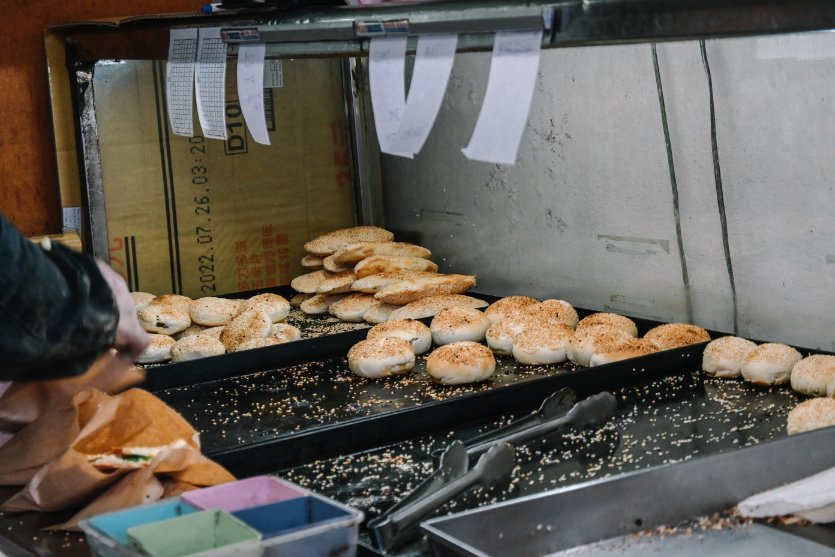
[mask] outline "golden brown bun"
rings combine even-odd
[[[291,287],[298,292],[306,294],[315,294],[319,286],[332,274],[322,270],[320,270],[295,277],[291,282]]]
[[[701,343],[710,341],[710,336],[706,330],[695,325],[683,323],[672,323],[656,326],[645,334],[644,338],[653,344],[660,350],[670,350],[688,345]]]
[[[517,362],[528,365],[540,365],[561,363],[567,360],[567,347],[573,332],[572,326],[564,323],[545,322],[525,329],[514,338],[512,349],[512,354]],[[504,320],[496,325],[501,326]]]
[[[171,356],[170,354],[172,346],[175,344],[175,340],[169,336],[165,335],[153,333],[149,335],[150,339],[150,343],[141,354],[137,357],[136,362],[142,364],[159,363],[169,360]]]
[[[411,343],[404,339],[393,337],[384,337],[361,341],[353,346],[349,351],[348,356],[349,367],[353,373],[361,377],[372,378],[380,378],[407,373],[414,367],[415,355]]]
[[[332,315],[343,321],[350,322],[362,322],[365,313],[375,302],[373,295],[362,293],[352,293],[330,305],[328,312]]]
[[[491,350],[485,346],[475,342],[464,341],[445,345],[434,350],[427,358],[427,373],[433,380],[442,384],[453,385],[479,382],[490,378],[495,371],[496,362]]]
[[[365,259],[356,264],[354,269],[357,279],[376,274],[386,272],[436,272],[438,268],[437,264],[425,259],[414,257],[402,257],[380,256],[375,255]]]
[[[235,346],[235,348],[230,352],[236,352],[267,347],[279,345],[285,342],[275,337],[270,336],[265,338],[253,338],[245,341]]]
[[[442,310],[453,307],[468,307],[479,309],[487,306],[487,303],[479,299],[464,295],[441,295],[427,297],[403,306],[398,309],[393,311],[389,316],[389,320],[412,319],[418,319],[435,316]]]
[[[444,345],[464,341],[480,342],[484,339],[486,331],[490,326],[490,322],[483,312],[473,308],[458,307],[444,309],[434,317],[430,325],[433,340],[436,345]]]
[[[138,311],[138,317],[141,324],[147,332],[172,335],[183,331],[190,326],[191,320],[188,309],[188,305],[175,304],[169,303],[157,303],[153,302],[146,307]]]
[[[580,320],[575,329],[580,330],[586,327],[597,325],[604,325],[616,328],[621,330],[633,337],[638,337],[638,332],[636,324],[630,319],[622,315],[611,313],[594,313]]]
[[[221,341],[209,335],[202,334],[183,338],[177,341],[171,349],[171,357],[173,362],[181,362],[224,354],[226,350]]]
[[[340,273],[332,274],[323,281],[317,288],[316,293],[319,294],[336,294],[351,292],[351,286],[355,280],[355,276],[353,270]]]
[[[734,378],[740,376],[742,365],[744,361],[757,346],[754,342],[739,337],[725,336],[709,342],[703,353],[702,368],[707,375],[720,378]]]
[[[544,323],[536,318],[524,313],[514,313],[503,317],[499,320],[493,323],[487,330],[485,336],[487,344],[495,354],[504,355],[508,355],[512,353],[516,337],[527,329],[540,326]],[[494,313],[494,317],[499,316]]]
[[[264,312],[256,310],[245,310],[226,325],[220,335],[220,340],[228,351],[233,351],[240,344],[254,338],[264,338],[270,335],[272,328],[272,322],[268,315]]]
[[[522,311],[522,310],[539,303],[537,299],[527,296],[507,296],[496,301],[489,305],[484,313],[489,318],[492,323],[496,323],[500,321],[505,317]]]
[[[521,309],[522,312],[542,320],[550,322],[563,323],[573,328],[577,326],[579,319],[577,312],[571,304],[563,300],[549,299],[535,304],[527,305]]]
[[[412,344],[414,353],[417,355],[425,353],[431,346],[432,337],[430,329],[421,322],[416,320],[406,319],[407,320],[390,321],[376,325],[369,330],[367,336],[368,341],[380,338],[393,337],[400,338],[408,341]]]
[[[412,244],[401,242],[360,242],[346,246],[332,255],[335,264],[352,267],[362,260],[375,255],[415,257],[426,259],[431,258],[431,253],[428,249]]]
[[[582,328],[578,327],[573,334],[568,347],[568,356],[571,361],[579,365],[586,367],[590,365],[592,356],[597,353],[604,354],[618,350],[623,343],[634,337],[620,329],[607,325],[599,324],[597,325],[589,325]]]
[[[802,402],[789,412],[787,419],[787,433],[791,435],[830,426],[835,424],[835,399],[829,398],[813,398]]]
[[[311,270],[318,270],[323,268],[323,258],[312,254],[308,254],[302,258],[301,262],[301,266]]]
[[[176,340],[186,337],[201,334],[209,328],[198,324],[192,323],[189,327],[179,333],[172,336]]]
[[[378,324],[386,322],[389,318],[390,314],[401,306],[386,304],[374,299],[374,302],[366,311],[363,316],[364,321],[371,324]]]
[[[134,301],[137,310],[142,309],[148,306],[155,297],[153,294],[145,292],[132,292],[131,295]]]
[[[310,315],[320,315],[327,314],[331,305],[335,302],[342,299],[349,294],[317,294],[301,303],[300,308],[303,313]]]
[[[759,346],[750,353],[743,363],[741,370],[742,377],[747,381],[760,386],[780,385],[789,382],[792,368],[802,359],[802,355],[795,349],[784,344],[768,343]]]
[[[589,365],[592,367],[646,355],[658,352],[659,348],[654,344],[648,340],[635,338],[629,336],[610,345],[605,343],[592,354]]]
[[[790,380],[792,389],[797,392],[809,396],[827,396],[827,387],[835,378],[835,356],[831,355],[812,355],[801,360],[795,364],[791,371]]]
[[[316,294],[311,294],[299,293],[291,297],[290,302],[291,307],[298,307],[305,301],[313,297]]]
[[[332,254],[347,245],[359,242],[388,242],[394,240],[394,235],[390,232],[381,228],[370,226],[360,226],[350,228],[342,229],[324,234],[308,242],[304,245],[304,249],[310,253],[321,257],[325,257]]]
[[[301,331],[297,327],[283,323],[277,323],[272,326],[270,337],[278,340],[282,343],[297,341],[301,339]]]
[[[190,302],[189,307],[189,312],[192,322],[208,327],[221,326],[226,324],[236,315],[241,311],[242,303],[240,300],[212,297],[204,297]]]
[[[343,266],[335,263],[333,254],[326,257],[322,260],[323,266],[326,271],[334,273],[341,273],[346,271],[350,271],[353,269],[353,265],[347,266]]]
[[[161,306],[172,306],[181,308],[187,310],[192,299],[186,296],[171,294],[166,294],[154,297],[150,303]]]
[[[351,290],[367,293],[376,293],[388,286],[395,284],[404,280],[428,276],[433,276],[437,273],[423,272],[384,272],[357,279],[352,285]]]
[[[269,316],[273,323],[281,322],[289,316],[290,304],[284,297],[274,293],[264,293],[250,298],[242,303],[242,311],[251,309],[265,312]]]
[[[397,305],[404,305],[428,296],[462,294],[473,288],[476,284],[476,276],[453,274],[428,276],[404,280],[386,287],[375,294],[375,298],[385,303]]]

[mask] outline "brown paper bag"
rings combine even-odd
[[[27,484],[44,465],[60,457],[74,441],[83,427],[92,419],[106,395],[99,391],[87,390],[79,393],[66,405],[56,407],[25,427],[0,448],[0,485],[14,486]]]
[[[4,511],[56,511],[87,505],[79,514],[60,528],[72,527],[81,518],[158,499],[168,490],[225,483],[235,478],[224,469],[200,454],[198,434],[182,417],[160,400],[146,391],[132,389],[116,396],[109,396],[94,390],[81,391],[72,399],[69,412],[64,408],[43,414],[0,450],[0,463],[12,456],[9,451],[27,448],[34,452],[17,452],[17,470],[6,470],[7,477],[19,479],[30,473],[28,484],[0,507]],[[101,470],[89,462],[90,455],[117,453],[127,447],[164,447],[178,441],[183,447],[163,449],[147,466],[137,469],[117,468]],[[50,450],[38,450],[36,442],[42,443],[52,438]],[[0,475],[0,484],[10,482]]]
[[[0,399],[0,431],[15,432],[36,419],[46,410],[68,405],[73,396],[80,391],[90,388],[110,394],[114,394],[139,384],[145,379],[145,371],[132,366],[113,349],[99,358],[85,374],[70,378],[36,382],[15,382]]]
[[[147,467],[132,471],[66,522],[47,529],[73,530],[82,519],[124,508],[148,503],[192,489],[234,481],[234,477],[221,467],[205,457],[192,447],[182,449],[168,449],[160,453]]]

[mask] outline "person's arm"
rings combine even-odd
[[[0,215],[0,380],[41,380],[76,375],[86,370],[98,356],[117,344],[117,333],[120,327],[120,306],[116,301],[129,296],[122,280],[122,296],[109,282],[92,257],[77,253],[54,242],[48,250],[27,240],[5,219]],[[143,344],[141,339],[126,343],[122,338],[130,358],[134,357]]]

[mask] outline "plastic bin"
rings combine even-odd
[[[88,543],[94,555],[101,557],[135,557],[141,554],[130,548],[127,533],[127,528],[174,518],[188,514],[194,513],[198,510],[178,497],[157,503],[135,507],[93,517],[82,522],[78,525],[86,534]]]
[[[308,557],[352,557],[356,555],[358,525],[363,519],[363,513],[354,509],[315,495],[309,495],[304,497],[234,512],[235,516],[263,535],[262,545],[265,549],[264,556],[281,557],[303,556]]]
[[[163,521],[128,528],[127,533],[131,546],[151,557],[233,557],[258,557],[263,554],[260,542],[261,534],[230,514],[221,510],[206,510]]]
[[[183,494],[183,500],[200,509],[220,509],[230,512],[274,503],[304,496],[308,494],[303,488],[271,476],[258,476],[251,478],[187,492]]]

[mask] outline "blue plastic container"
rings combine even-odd
[[[80,527],[86,532],[87,539],[93,553],[101,557],[125,557],[137,555],[136,551],[130,548],[127,533],[127,528],[174,518],[197,512],[197,509],[177,497],[153,504],[140,506],[93,517],[80,523]]]
[[[364,514],[354,509],[315,495],[309,495],[304,497],[238,511],[231,514],[261,534],[265,557],[287,557],[304,555],[306,557],[353,557],[356,553],[358,526]]]

